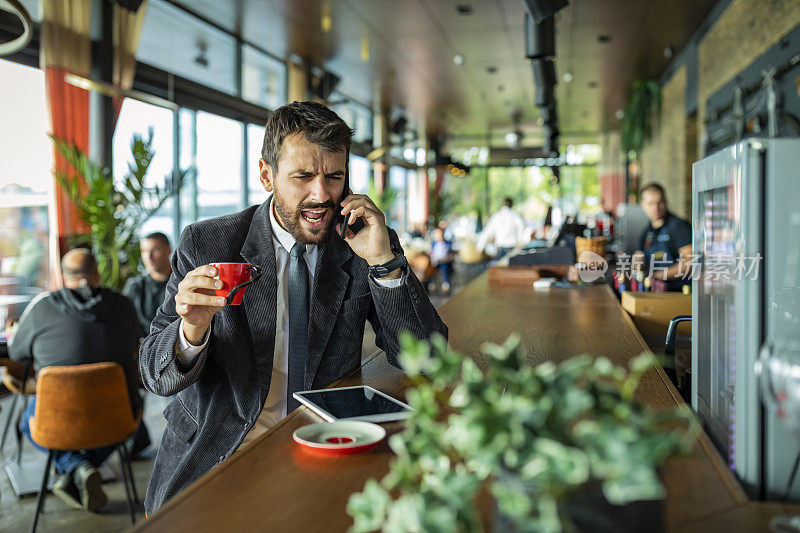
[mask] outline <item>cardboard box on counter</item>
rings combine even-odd
[[[660,337],[663,344],[670,320],[676,315],[692,315],[692,295],[675,292],[658,293],[654,292],[633,292],[627,291],[622,294],[621,302],[622,306],[631,316],[637,328],[644,337]],[[678,335],[691,335],[691,322],[685,322],[678,325]]]

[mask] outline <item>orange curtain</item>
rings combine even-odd
[[[63,77],[68,73],[88,77],[91,65],[90,21],[91,0],[43,0],[41,29],[42,41],[40,59],[41,67],[45,74],[45,81],[53,136],[74,144],[84,152],[88,151],[89,139],[89,94],[86,90],[67,84]],[[54,195],[50,210],[51,232],[51,286],[55,288],[61,285],[59,267],[60,258],[67,249],[68,235],[88,231],[79,220],[76,209],[54,178]],[[67,161],[55,152],[55,171],[68,172]]]

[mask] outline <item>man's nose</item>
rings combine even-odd
[[[324,175],[318,175],[310,183],[311,191],[310,189],[309,199],[314,202],[321,203],[328,201],[331,197],[326,187],[326,181]]]

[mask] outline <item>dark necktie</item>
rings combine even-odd
[[[299,406],[299,402],[293,398],[292,393],[304,390],[304,378],[307,354],[308,309],[309,303],[308,270],[303,256],[306,250],[305,244],[295,243],[290,253],[288,269],[289,343],[288,365],[287,414]]]

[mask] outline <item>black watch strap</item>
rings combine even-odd
[[[369,274],[374,278],[381,278],[386,276],[393,271],[399,268],[405,268],[408,264],[407,260],[403,254],[399,254],[386,263],[379,265],[369,266]]]

